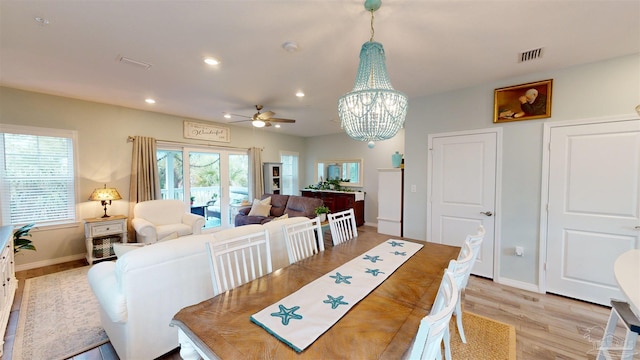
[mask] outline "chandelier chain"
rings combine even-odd
[[[373,42],[375,30],[374,29],[374,11],[376,10],[370,10],[371,14],[371,35],[370,42]]]

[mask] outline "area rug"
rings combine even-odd
[[[466,344],[462,343],[457,328],[455,316],[451,319],[450,326],[452,358],[457,359],[509,360],[516,360],[516,333],[514,327],[482,316],[467,312],[463,312],[462,320],[467,342]]]
[[[100,323],[98,302],[90,288],[87,278],[89,266],[29,279],[26,279],[14,343],[13,360],[44,359],[50,360],[68,358],[108,342],[108,338]]]

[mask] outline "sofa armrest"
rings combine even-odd
[[[201,234],[202,229],[205,225],[205,218],[202,216],[190,213],[184,213],[182,216],[182,220],[181,220],[183,224],[186,224],[192,228],[192,234],[197,235],[197,234]]]
[[[157,242],[157,234],[155,225],[148,221],[142,218],[133,218],[132,221],[132,226],[135,230],[137,237],[137,242],[146,243],[153,243]]]
[[[109,317],[111,321],[118,323],[127,323],[127,314],[126,298],[118,285],[115,273],[115,262],[102,262],[92,266],[89,270],[87,277],[90,285],[102,309]]]
[[[252,207],[250,206],[246,206],[248,207],[243,207],[239,209],[238,210],[237,214],[248,215],[251,210]]]

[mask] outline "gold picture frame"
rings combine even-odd
[[[549,79],[540,81],[500,88],[494,90],[494,123],[539,119],[551,117],[553,79]]]

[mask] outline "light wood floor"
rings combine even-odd
[[[516,329],[517,347],[517,358],[522,360],[571,359],[595,359],[594,344],[600,340],[609,315],[609,308],[550,294],[540,294],[497,284],[488,279],[472,276],[465,293],[464,310],[513,325]],[[5,339],[3,359],[10,360],[25,279],[88,265],[85,260],[72,262],[19,272],[15,273],[19,283]],[[119,360],[112,346],[108,343],[97,348],[74,357],[73,360]],[[180,360],[177,350],[159,358],[163,360]],[[375,231],[375,228],[362,227],[359,232]],[[640,355],[636,355],[633,359],[640,359]],[[640,345],[635,348],[640,352]]]

